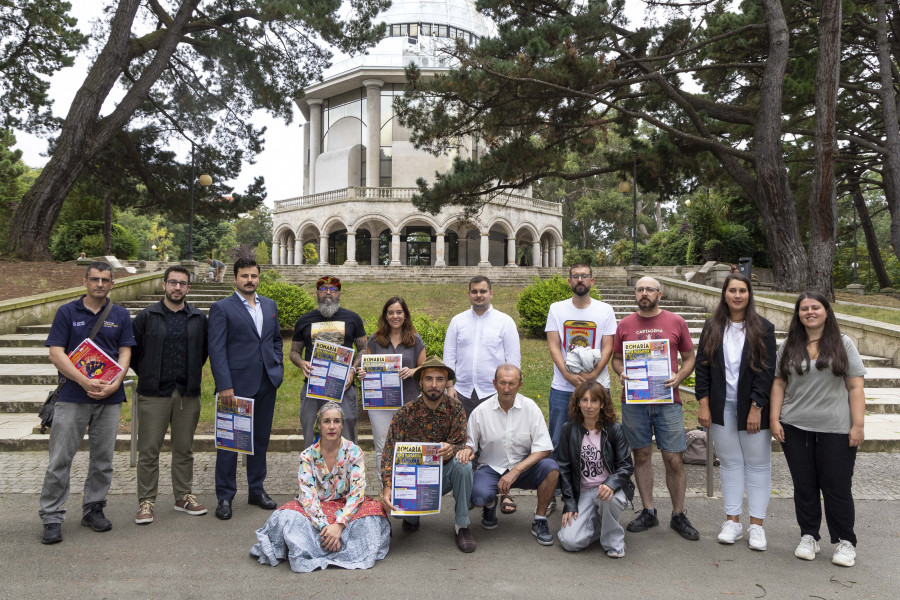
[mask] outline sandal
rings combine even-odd
[[[508,495],[501,495],[500,504],[500,509],[503,514],[510,514],[515,513],[517,509],[517,505],[513,499]]]

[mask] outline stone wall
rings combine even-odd
[[[77,298],[86,292],[84,286],[67,289],[0,302],[0,334],[16,333],[17,327],[21,326],[51,323],[58,307]],[[132,300],[139,295],[150,294],[162,287],[162,272],[156,272],[118,278],[109,295],[114,302]]]

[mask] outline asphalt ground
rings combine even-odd
[[[538,545],[529,530],[535,498],[527,493],[516,497],[520,507],[514,515],[500,515],[500,527],[490,532],[480,528],[480,510],[470,512],[478,551],[467,556],[456,549],[453,538],[452,497],[446,496],[443,514],[424,518],[420,532],[408,534],[395,524],[389,555],[367,571],[325,570],[299,576],[284,563],[275,568],[258,564],[248,553],[269,513],[244,502],[245,485],[240,479],[233,520],[222,523],[211,514],[195,518],[172,510],[166,455],[164,459],[155,523],[135,526],[134,470],[128,468],[128,454],[117,454],[115,478],[106,510],[114,529],[98,534],[79,524],[80,493],[72,493],[67,506],[73,510],[63,528],[64,542],[48,547],[39,543],[38,493],[33,480],[47,462],[44,453],[0,453],[0,598],[267,598],[515,598],[747,598],[894,599],[900,596],[897,547],[900,542],[900,454],[859,454],[855,480],[858,546],[858,564],[849,570],[830,563],[833,548],[823,524],[822,552],[814,562],[800,561],[792,555],[799,536],[781,454],[773,455],[773,495],[766,524],[768,551],[749,551],[745,539],[729,547],[715,542],[723,517],[721,499],[705,497],[704,467],[689,466],[687,513],[702,535],[699,542],[685,541],[667,526],[670,505],[657,468],[657,504],[661,526],[642,533],[626,533],[626,558],[611,560],[595,545],[580,553],[566,553],[557,542],[551,548]],[[296,455],[271,455],[267,489],[280,503],[296,494]],[[215,504],[211,483],[214,454],[197,455],[195,489],[211,510]],[[73,490],[80,490],[87,458],[78,453],[73,470]],[[559,530],[558,512],[551,517],[551,532]],[[377,488],[370,469],[370,494]],[[627,509],[622,523],[632,517]]]

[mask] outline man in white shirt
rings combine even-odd
[[[549,427],[554,450],[558,445],[562,426],[568,419],[569,400],[574,389],[584,381],[595,380],[609,390],[610,380],[607,364],[612,356],[616,324],[614,311],[609,304],[591,298],[590,291],[595,282],[590,265],[580,263],[570,267],[568,283],[573,293],[572,298],[551,304],[545,329],[551,358],[554,364],[554,375],[549,396]],[[600,357],[590,371],[571,373],[566,366],[566,354],[578,347],[582,347],[600,351]]]
[[[522,385],[521,371],[516,365],[502,364],[496,370],[493,382],[497,394],[487,399],[473,411],[468,421],[466,447],[457,453],[457,460],[465,466],[478,452],[480,465],[473,478],[471,505],[483,507],[482,527],[486,529],[494,529],[499,525],[496,512],[498,504],[497,494],[508,494],[512,487],[537,490],[537,505],[531,531],[541,545],[553,545],[553,540],[547,519],[547,508],[558,482],[559,468],[555,460],[549,458],[552,446],[548,430],[541,411],[534,401],[518,393]]]
[[[443,357],[444,363],[456,372],[455,385],[449,388],[448,395],[461,401],[467,417],[483,400],[494,393],[492,381],[497,366],[507,363],[519,368],[521,364],[519,336],[515,322],[510,316],[495,309],[491,305],[493,294],[490,280],[484,276],[474,276],[469,283],[469,295],[471,309],[454,316],[450,323],[445,337]]]

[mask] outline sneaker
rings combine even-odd
[[[815,555],[820,552],[820,547],[818,543],[812,536],[807,534],[802,536],[800,542],[795,550],[794,555],[798,558],[805,560],[811,561],[815,559]]]
[[[656,509],[645,509],[640,512],[640,514],[627,525],[626,529],[631,532],[642,532],[652,527],[658,526],[659,522],[657,516]]]
[[[749,548],[756,551],[765,551],[767,548],[767,543],[765,533],[763,527],[759,525],[751,524],[748,529],[749,539]]]
[[[549,524],[546,518],[542,519],[535,519],[533,520],[531,529],[532,533],[537,539],[538,543],[546,546],[553,545],[553,537],[550,532]]]
[[[499,527],[496,512],[498,504],[496,496],[492,504],[484,506],[482,510],[482,527],[489,530]]]
[[[676,531],[683,539],[694,541],[699,540],[699,532],[694,528],[684,512],[672,515],[670,523],[670,527]]]
[[[109,531],[112,527],[111,521],[105,516],[103,510],[106,502],[97,502],[89,505],[89,511],[83,515],[81,525],[91,527],[93,531],[98,532]]]
[[[140,502],[139,510],[135,518],[135,524],[148,524],[153,522],[154,518],[153,507],[154,503],[148,500]]]
[[[733,544],[738,540],[743,539],[743,530],[741,524],[727,519],[723,524],[720,533],[717,538],[719,543],[726,544]]]
[[[624,548],[620,550],[611,549],[606,552],[607,556],[611,558],[617,559],[625,557],[625,550]]]
[[[555,498],[553,498],[548,504],[545,514],[545,515],[548,519],[555,510],[556,510],[557,504]]]
[[[843,540],[839,540],[839,543],[834,552],[832,559],[832,563],[840,566],[851,567],[855,565],[856,551],[854,546],[850,542]]]
[[[196,498],[193,494],[185,494],[183,497],[175,502],[174,509],[177,511],[185,512],[189,515],[196,516],[207,514],[207,508],[198,502]]]
[[[61,523],[47,523],[43,525],[43,529],[41,537],[41,542],[44,544],[54,544],[62,541]]]

